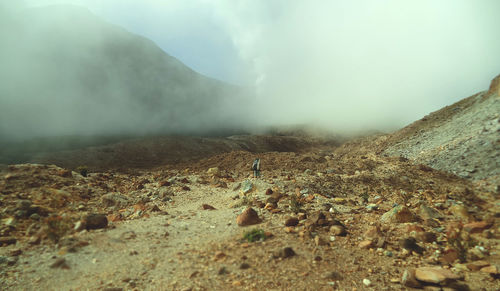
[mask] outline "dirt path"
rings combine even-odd
[[[23,276],[18,278],[16,285],[10,286],[14,289],[20,288],[50,290],[82,290],[109,287],[137,286],[141,290],[157,290],[178,285],[189,286],[190,276],[195,268],[196,262],[183,261],[183,254],[199,250],[216,241],[222,241],[241,232],[235,222],[235,217],[241,212],[241,208],[228,208],[236,191],[200,185],[191,190],[175,197],[167,210],[169,213],[155,214],[148,218],[138,219],[115,223],[113,229],[80,233],[77,238],[90,244],[78,252],[62,254],[52,248],[37,249],[23,254],[19,262],[24,266]],[[69,269],[52,268],[48,267],[60,257],[65,257]],[[217,210],[201,210],[201,204],[209,204]]]

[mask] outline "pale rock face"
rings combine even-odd
[[[490,87],[488,93],[491,94],[495,94],[499,96],[500,96],[500,74],[494,78],[491,82]]]

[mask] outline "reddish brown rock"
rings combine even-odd
[[[479,222],[474,222],[468,223],[463,226],[464,230],[468,231],[470,233],[480,233],[486,229],[491,227],[492,225],[492,223],[485,221],[477,221]]]
[[[294,226],[298,225],[299,221],[299,219],[295,217],[290,217],[285,220],[285,226]]]
[[[382,222],[387,223],[402,223],[413,222],[417,220],[417,218],[407,207],[399,205],[390,210],[384,214],[382,215],[381,220]]]
[[[216,210],[216,208],[208,204],[202,204],[202,209],[205,210]]]
[[[239,215],[237,216],[236,221],[239,226],[245,226],[257,224],[261,222],[261,220],[258,215],[256,211],[252,208],[250,207],[245,210]]]

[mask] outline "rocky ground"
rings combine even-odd
[[[258,136],[234,137],[222,140],[206,139],[152,139],[42,155],[38,157],[43,164],[16,164],[0,167],[0,285],[2,290],[373,290],[500,290],[500,204],[498,186],[498,111],[490,111],[498,106],[499,79],[488,92],[476,95],[423,119],[396,133],[356,139],[338,146],[336,142],[314,141],[306,137]],[[262,158],[262,177],[253,178],[249,168],[256,157]],[[473,170],[460,174],[472,164]]]
[[[232,152],[190,163],[169,165],[151,170],[137,170],[133,173],[91,172],[85,177],[79,173],[54,166],[26,164],[8,166],[1,174],[0,185],[2,211],[0,273],[1,286],[9,290],[212,290],[216,289],[283,290],[389,290],[411,288],[453,288],[461,290],[495,290],[498,286],[500,239],[498,196],[477,183],[400,158],[385,157],[370,152],[368,148],[352,143],[339,147],[319,147],[301,153],[275,152],[259,154],[264,168],[261,178],[253,179],[248,169],[256,154],[245,152]]]

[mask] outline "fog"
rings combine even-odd
[[[222,129],[235,128],[252,129],[271,125],[314,124],[334,131],[381,130],[397,129],[431,112],[487,88],[490,80],[500,72],[499,1],[399,1],[395,0],[367,1],[266,1],[262,0],[222,1],[192,0],[158,1],[126,1],[122,0],[58,1],[0,1],[0,36],[2,40],[0,51],[0,134],[3,139],[53,135],[86,134],[202,133]],[[202,77],[182,66],[181,62],[209,78]],[[81,18],[80,6],[90,11]],[[160,48],[175,58],[165,58]],[[52,4],[71,4],[76,6],[62,6]]]

